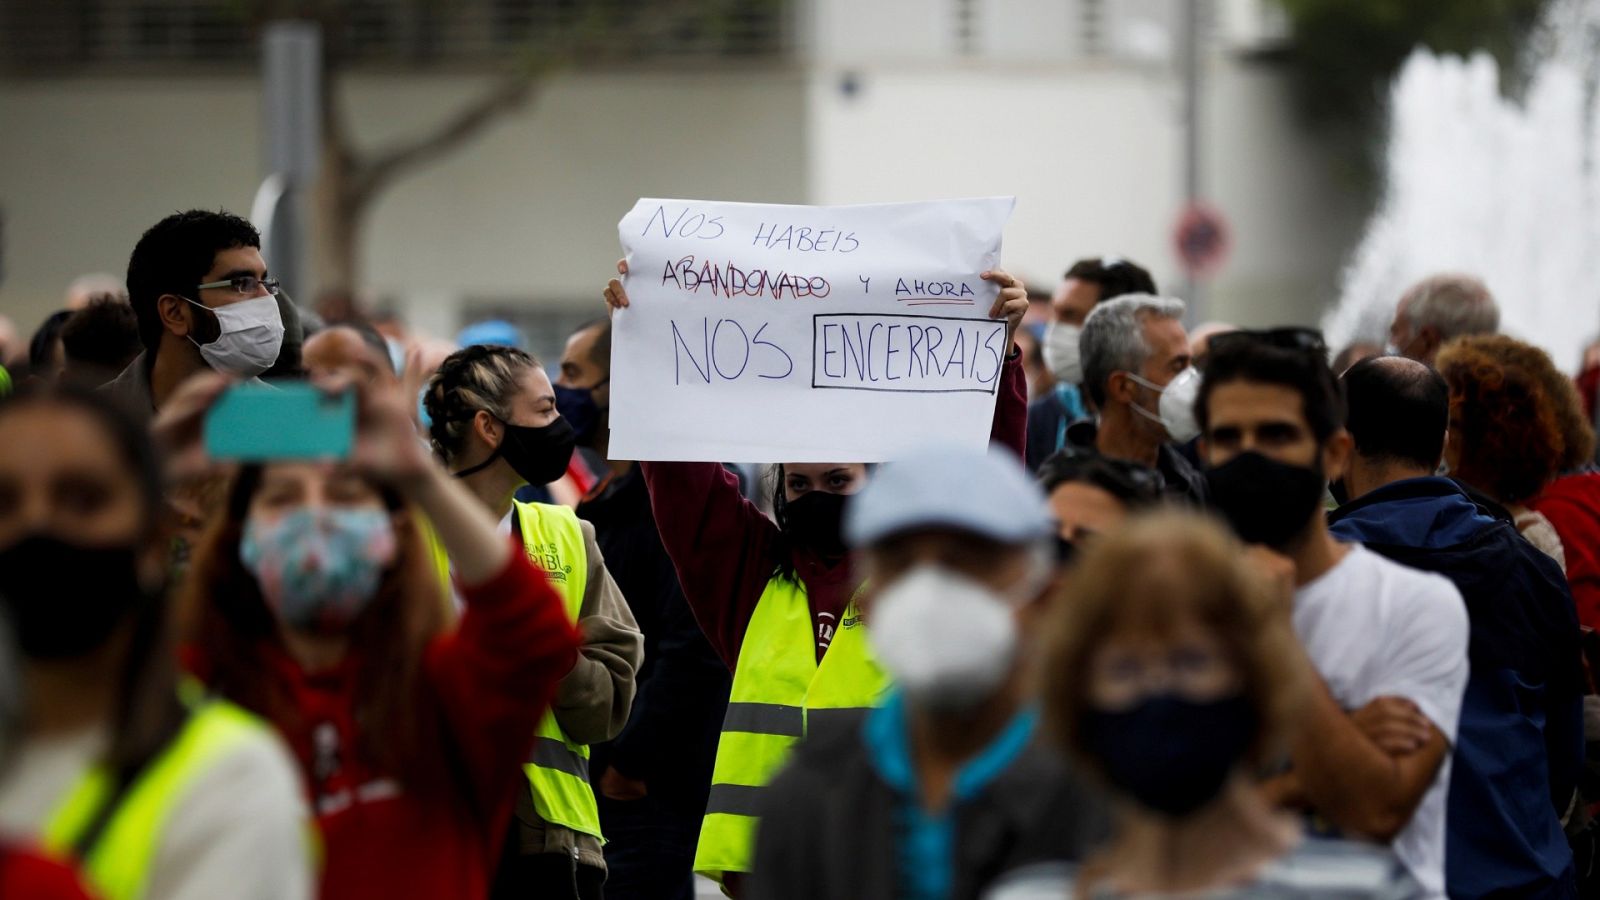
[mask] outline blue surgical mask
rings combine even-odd
[[[246,523],[239,548],[240,563],[255,576],[266,604],[285,625],[296,630],[328,634],[343,633],[373,601],[384,572],[396,561],[397,542],[389,512],[373,508],[301,508],[269,522],[253,515]]]

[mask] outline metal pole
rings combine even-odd
[[[311,290],[305,233],[307,193],[315,178],[320,164],[321,120],[321,27],[314,22],[280,21],[267,24],[263,32],[262,59],[263,162],[267,175],[257,198],[256,225],[263,230],[263,256],[293,297],[297,295],[309,303]]]
[[[1201,31],[1204,0],[1173,0],[1179,5],[1182,33],[1179,73],[1183,92],[1183,185],[1185,208],[1189,208],[1202,198],[1201,174],[1202,127],[1200,105],[1202,89]],[[1188,316],[1191,326],[1205,321],[1205,306],[1202,283],[1186,269],[1183,279],[1183,298],[1188,302]]]

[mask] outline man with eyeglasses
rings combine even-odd
[[[1329,530],[1322,505],[1329,478],[1346,470],[1354,442],[1345,428],[1345,402],[1320,334],[1304,328],[1219,335],[1211,340],[1209,365],[1195,405],[1211,505],[1262,558],[1280,563],[1294,582],[1291,622],[1318,676],[1290,747],[1291,769],[1267,783],[1268,794],[1280,803],[1310,811],[1340,832],[1388,843],[1429,897],[1445,897],[1445,820],[1452,754],[1468,677],[1468,617],[1460,592],[1447,578],[1403,567],[1358,544],[1341,543]],[[1397,705],[1413,711],[1405,724],[1416,739],[1412,753],[1393,757],[1369,731],[1370,719]]]
[[[127,286],[144,350],[106,389],[141,413],[152,413],[189,377],[207,368],[254,380],[277,361],[286,330],[277,304],[278,283],[269,277],[260,249],[260,235],[248,221],[224,212],[192,210],[168,216],[149,229],[138,242],[128,263]]]

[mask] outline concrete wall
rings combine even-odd
[[[1182,205],[1178,88],[1166,67],[1069,64],[1004,68],[977,62],[964,66],[900,65],[836,67],[813,74],[810,182],[815,202],[878,202],[944,196],[1017,195],[1017,208],[1006,234],[1005,261],[1026,278],[1052,282],[1074,258],[1099,254],[1122,254],[1151,267],[1164,289],[1176,293],[1180,284],[1171,231]],[[1322,155],[1294,126],[1278,72],[1218,60],[1210,69],[1205,177],[1209,193],[1231,223],[1234,252],[1210,289],[1211,315],[1249,323],[1311,322],[1336,292],[1336,273],[1360,225],[1359,208],[1331,185]]]
[[[253,86],[245,81],[44,81],[0,82],[0,206],[5,212],[4,282],[0,282],[0,309],[27,331],[58,305],[71,278],[91,270],[125,274],[128,255],[141,232],[167,213],[189,207],[225,208],[246,214],[258,182],[258,106]]]
[[[1179,286],[1170,233],[1180,205],[1179,94],[1169,66],[1073,62],[873,62],[857,53],[850,64],[819,62],[805,72],[771,68],[711,73],[641,73],[567,77],[460,151],[400,181],[376,203],[366,236],[366,274],[373,293],[397,300],[410,317],[436,333],[452,333],[465,307],[534,306],[570,320],[588,313],[617,253],[615,221],[641,194],[782,202],[851,203],[1004,193],[1020,198],[1007,235],[1006,262],[1030,279],[1050,281],[1075,257],[1116,252],[1148,264],[1171,291]],[[258,103],[253,79],[0,81],[0,204],[6,211],[6,281],[0,284],[0,308],[29,330],[51,309],[72,277],[94,269],[121,273],[140,231],[171,210],[197,206],[247,211],[260,174]],[[1319,150],[1295,129],[1278,72],[1220,60],[1211,67],[1206,178],[1212,196],[1233,224],[1233,255],[1210,291],[1214,315],[1250,323],[1312,321],[1334,294],[1337,269],[1360,227],[1360,208],[1331,182]],[[470,77],[369,77],[351,82],[350,107],[359,134],[369,146],[403,137],[443,117],[481,84]]]
[[[567,77],[552,84],[531,107],[508,116],[464,149],[396,183],[375,205],[366,236],[365,270],[373,293],[395,298],[421,323],[439,331],[453,330],[460,303],[535,303],[590,307],[618,254],[615,223],[641,194],[804,202],[805,83],[798,75],[767,69],[738,72]],[[0,284],[0,309],[28,330],[56,306],[69,279],[88,270],[125,271],[127,257],[142,230],[172,210],[197,206],[247,213],[260,176],[259,103],[254,80],[0,81],[0,205],[6,210],[6,280]],[[357,132],[370,147],[403,137],[443,117],[481,84],[470,77],[363,77],[350,83],[349,106]]]

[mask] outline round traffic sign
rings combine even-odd
[[[1219,212],[1201,203],[1193,203],[1186,208],[1179,218],[1174,236],[1177,254],[1186,272],[1191,275],[1203,275],[1216,271],[1226,259],[1229,247],[1229,234],[1227,225]]]

